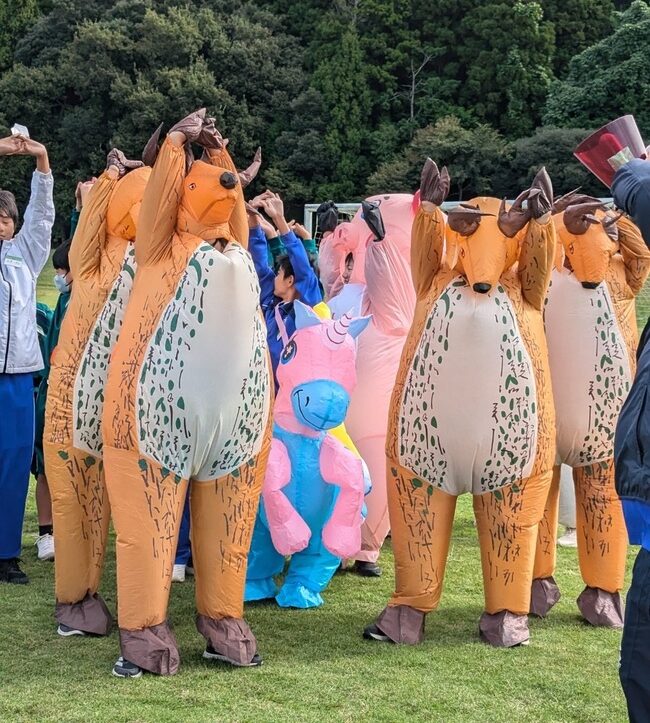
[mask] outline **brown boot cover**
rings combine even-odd
[[[166,621],[160,624],[138,630],[130,630],[120,629],[120,637],[121,651],[123,658],[145,670],[158,675],[174,675],[179,669],[180,657],[176,641],[168,622]]]
[[[531,591],[530,614],[537,617],[545,618],[549,612],[559,600],[561,596],[560,591],[553,577],[533,579]]]
[[[409,606],[403,605],[387,606],[378,617],[376,623],[377,628],[395,643],[414,645],[421,643],[424,637],[425,618],[426,614]]]
[[[249,665],[257,652],[257,641],[249,626],[243,619],[227,618],[215,619],[202,615],[197,615],[196,625],[198,630],[206,639],[212,648],[234,665],[243,666]]]
[[[89,634],[104,636],[110,632],[113,622],[112,617],[105,603],[99,594],[92,595],[88,593],[79,603],[56,603],[55,610],[55,617],[57,622]]]
[[[623,608],[619,592],[611,593],[598,588],[586,587],[576,600],[582,616],[592,625],[618,629],[623,629]]]
[[[508,648],[527,643],[529,639],[528,616],[515,614],[508,611],[502,611],[496,614],[482,613],[479,623],[480,638],[494,647],[504,647]]]

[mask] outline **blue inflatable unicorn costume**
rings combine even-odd
[[[327,432],[344,422],[356,378],[355,367],[356,348],[354,340],[368,324],[369,317],[353,319],[347,314],[336,321],[322,320],[307,306],[295,301],[296,331],[284,348],[277,371],[279,390],[275,405],[273,440],[249,557],[245,599],[249,601],[275,597],[281,607],[309,608],[323,605],[322,594],[343,558],[352,558],[360,551],[363,498],[370,488],[362,461]],[[283,571],[286,556],[292,556],[280,591],[273,577]]]

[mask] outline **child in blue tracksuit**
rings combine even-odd
[[[279,259],[277,273],[269,266],[267,250],[267,240],[255,213],[249,212],[249,249],[258,275],[260,286],[260,301],[267,328],[267,338],[274,374],[277,368],[284,344],[281,329],[281,325],[285,327],[287,337],[291,337],[295,330],[295,321],[292,302],[299,300],[309,306],[314,306],[323,300],[318,278],[310,263],[308,255],[301,241],[289,227],[284,217],[284,209],[282,199],[276,194],[268,191],[256,199],[257,204],[264,210],[280,233],[281,240],[287,255]]]
[[[14,196],[8,191],[0,191],[0,411],[0,541],[0,582],[23,584],[29,581],[19,565],[23,523],[34,440],[34,412],[33,373],[44,367],[37,336],[35,289],[37,278],[49,256],[54,215],[53,182],[46,149],[43,145],[24,136],[15,135],[0,140],[0,155],[30,155],[36,158],[37,168],[32,178],[30,199],[21,229],[17,234],[18,212]]]
[[[637,355],[638,364],[636,377],[618,420],[615,442],[616,488],[621,499],[630,542],[642,546],[635,562],[630,590],[627,595],[619,674],[627,702],[630,721],[637,723],[650,721],[650,342],[650,319],[642,335]],[[650,162],[638,159],[630,162],[617,171],[611,188],[616,206],[627,212],[640,229],[646,244],[650,247]]]

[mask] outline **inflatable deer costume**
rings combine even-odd
[[[47,477],[52,496],[53,519],[56,530],[56,561],[55,565],[56,613],[60,635],[80,633],[107,634],[112,624],[112,617],[98,593],[106,544],[110,515],[102,457],[101,422],[109,358],[119,334],[134,275],[134,242],[140,206],[151,168],[130,169],[144,164],[126,160],[121,152],[113,150],[108,158],[108,168],[93,187],[83,208],[70,251],[70,265],[74,280],[72,295],[61,329],[58,344],[52,355],[45,417],[44,448]]]
[[[271,379],[264,326],[259,307],[259,288],[253,264],[245,247],[248,231],[242,188],[223,140],[202,110],[179,122],[161,146],[143,201],[136,243],[138,267],[121,334],[111,359],[103,421],[105,469],[117,540],[118,618],[122,656],[113,672],[123,674],[122,662],[160,674],[175,674],[179,664],[178,648],[167,621],[167,605],[182,508],[190,479],[193,559],[196,573],[197,626],[208,642],[204,656],[243,666],[260,663],[255,638],[242,617],[247,558],[270,442]],[[186,167],[188,143],[197,142],[208,150],[209,162],[197,161]]]
[[[581,573],[586,587],[577,600],[583,617],[594,626],[623,627],[620,593],[624,581],[627,539],[621,504],[614,487],[614,436],[619,413],[634,378],[637,335],[635,299],[650,272],[650,253],[637,228],[629,219],[608,214],[597,199],[569,194],[556,203],[554,219],[559,243],[545,313],[545,319],[557,422],[557,463],[544,519],[540,526],[531,607],[533,613],[544,617],[559,597],[559,591],[552,576],[554,572],[558,514],[559,466],[562,462],[573,467],[576,496],[578,552]]]
[[[542,312],[555,252],[555,233],[550,213],[552,194],[548,177],[542,169],[530,189],[521,194],[509,210],[496,199],[480,198],[449,212],[447,229],[439,207],[449,190],[449,175],[428,159],[422,172],[421,205],[413,224],[411,264],[417,300],[414,322],[405,346],[393,396],[387,441],[389,510],[396,569],[396,590],[387,607],[364,634],[371,639],[415,644],[423,639],[425,615],[437,607],[440,598],[457,497],[464,492],[473,493],[484,577],[485,609],[478,626],[483,639],[496,646],[510,647],[528,641],[528,615],[538,523],[542,517],[554,463],[555,425]]]

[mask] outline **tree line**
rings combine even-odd
[[[512,195],[529,183],[533,170],[544,162],[559,189],[581,186],[591,193],[606,192],[571,156],[574,146],[590,131],[620,114],[633,112],[646,138],[650,138],[650,9],[648,1],[581,0],[255,0],[14,0],[0,5],[0,132],[6,133],[15,121],[29,126],[32,135],[48,145],[57,179],[56,208],[68,209],[77,180],[97,172],[113,144],[136,156],[160,120],[171,123],[202,104],[209,106],[242,168],[261,144],[265,165],[256,186],[274,188],[295,205],[327,199],[352,202],[371,192],[413,191],[426,154],[450,166],[453,180],[451,199],[467,199],[476,194]],[[25,195],[28,164],[13,160],[0,166],[0,185]],[[59,234],[65,234],[65,214],[59,216]]]

